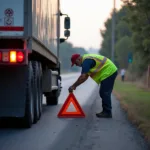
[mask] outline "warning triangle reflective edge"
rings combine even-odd
[[[60,111],[57,116],[60,117],[68,117],[70,118],[73,117],[71,118],[76,117],[82,117],[80,118],[85,117],[85,115],[78,102],[75,97],[73,93],[70,93],[68,97],[62,107]],[[68,112],[66,111],[71,103],[72,101],[74,108],[75,106],[76,112]]]

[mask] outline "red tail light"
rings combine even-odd
[[[23,62],[24,58],[24,56],[23,52],[17,52],[17,62]]]

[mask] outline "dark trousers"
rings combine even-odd
[[[125,77],[124,75],[123,75],[121,76],[122,80],[123,82]]]
[[[105,79],[101,82],[100,91],[99,89],[100,96],[102,99],[102,103],[103,111],[107,113],[111,113],[112,108],[111,101],[111,95],[113,88],[115,80],[117,76],[118,72],[117,71],[114,73],[109,77]]]

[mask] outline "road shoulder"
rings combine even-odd
[[[82,150],[98,150],[100,149],[105,150],[109,150],[113,149],[118,150],[148,150],[148,147],[146,143],[143,138],[138,131],[128,120],[125,112],[120,108],[120,104],[118,100],[113,95],[112,98],[113,118],[111,119],[102,119],[96,118],[95,113],[100,111],[102,110],[100,97],[98,96],[92,108],[92,116],[90,119],[89,124],[85,126],[87,132],[81,136],[77,144],[71,149],[73,150],[77,150],[75,149]]]

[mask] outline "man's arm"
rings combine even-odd
[[[81,74],[75,83],[71,86],[70,86],[68,90],[70,91],[68,92],[71,92],[76,89],[77,85],[78,86],[87,80],[89,76],[88,73],[90,69],[91,68],[95,65],[95,61],[90,59],[91,60],[87,59],[89,60],[85,60],[82,65],[82,70]]]
[[[75,88],[87,80],[89,76],[88,74],[81,74],[77,80],[73,85]]]

